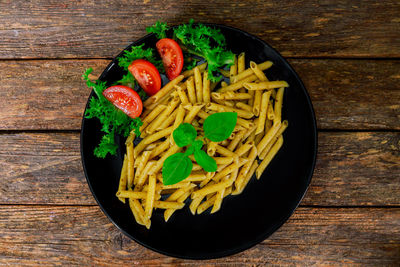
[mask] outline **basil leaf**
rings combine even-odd
[[[188,146],[184,154],[184,155],[188,156],[193,154],[195,150],[195,146],[194,148],[193,144],[189,146]]]
[[[203,127],[205,136],[209,139],[214,142],[220,142],[226,139],[230,136],[233,131],[237,121],[237,113],[233,112],[222,112],[220,113],[215,113],[207,117],[204,122]]]
[[[180,147],[183,147],[192,143],[195,139],[197,135],[196,129],[190,124],[188,123],[184,123],[178,126],[178,128],[174,130],[173,135],[174,140],[176,144]]]
[[[194,155],[194,157],[196,161],[205,171],[210,172],[215,172],[217,169],[217,165],[216,161],[205,152],[206,151],[200,150],[195,150]]]
[[[192,144],[193,148],[194,146],[194,151],[202,150],[201,149],[203,145],[203,142],[200,140],[195,140]]]
[[[164,161],[162,170],[163,184],[166,185],[170,185],[175,184],[183,180],[189,176],[192,170],[193,166],[192,161],[183,153],[177,153],[170,156]]]

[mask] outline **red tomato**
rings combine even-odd
[[[162,59],[163,63],[166,73],[167,77],[171,80],[177,77],[181,72],[184,64],[184,60],[182,51],[178,43],[172,39],[166,38],[159,40],[156,44],[157,49]]]
[[[116,86],[112,86],[103,91],[103,94],[111,103],[130,117],[133,118],[139,117],[142,112],[143,108],[142,100],[141,99],[137,92],[127,86],[117,85]]]
[[[141,88],[149,95],[154,95],[160,90],[161,86],[161,78],[159,73],[157,69],[153,64],[146,60],[142,59],[139,59],[134,61],[129,65],[128,69],[138,82]]]

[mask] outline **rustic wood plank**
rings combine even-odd
[[[198,266],[205,264],[212,266],[248,266],[272,264],[279,265],[320,265],[395,266],[400,260],[400,209],[396,208],[385,209],[367,208],[345,209],[339,208],[298,208],[295,213],[283,227],[262,243],[246,251],[226,258],[203,261],[195,261],[170,258],[151,251],[141,246],[122,235],[118,229],[111,224],[98,207],[49,207],[27,206],[0,206],[0,264],[37,265],[51,265],[56,263],[64,266],[75,265],[92,265],[101,266],[123,264],[149,265]]]
[[[109,61],[101,60],[68,60],[66,61],[12,61],[0,62],[0,79],[2,82],[0,86],[0,121],[2,121],[0,128],[4,130],[51,129],[76,130],[80,128],[83,112],[91,90],[86,87],[81,77],[86,68],[92,67],[96,73],[101,73],[104,68],[109,64]]]
[[[172,25],[179,24],[193,18],[197,21],[224,24],[243,29],[263,39],[279,50],[284,56],[305,57],[325,56],[332,57],[400,57],[399,22],[400,4],[397,0],[385,1],[324,1],[253,1],[233,0],[228,3],[222,0],[214,1],[212,5],[204,1],[197,0],[183,1],[112,1],[108,0],[90,1],[76,1],[65,3],[47,0],[36,1],[6,0],[0,2],[0,30],[2,38],[0,45],[0,58],[75,58],[112,57],[131,42],[145,35],[145,27],[151,25],[157,20],[165,21]]]
[[[316,168],[311,185],[301,205],[330,205],[334,206],[367,205],[400,205],[400,157],[400,132],[381,133],[321,132],[319,136],[319,149]],[[54,204],[91,205],[95,203],[84,178],[80,158],[78,133],[17,133],[0,135],[0,200],[0,204]]]
[[[21,134],[6,134],[0,135],[0,172],[2,178],[0,184],[0,203],[10,203],[19,204],[23,203],[82,204],[97,204],[92,196],[83,173],[79,149],[80,142],[78,133],[60,133],[56,134],[46,133],[23,133]]]
[[[290,61],[302,79],[311,96],[315,110],[319,129],[400,129],[400,91],[398,85],[400,81],[400,61],[384,60],[317,60],[295,59]],[[82,114],[90,92],[80,77],[87,67],[92,67],[98,76],[110,61],[104,60],[32,60],[28,61],[6,61],[0,62],[0,111],[0,129],[6,130],[43,129],[53,129],[76,130],[80,129]]]
[[[325,129],[400,129],[400,61],[352,60],[299,60],[298,59],[289,61],[303,80],[312,100],[316,115],[318,128]]]
[[[351,133],[331,132],[321,133],[320,131],[319,135],[317,161],[313,179],[310,187],[302,203],[304,205],[319,205],[316,203],[323,203],[323,205],[369,205],[399,205],[400,203],[400,160],[400,133],[373,133],[369,132]]]

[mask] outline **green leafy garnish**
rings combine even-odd
[[[153,25],[148,27],[147,26],[146,31],[149,33],[153,33],[158,37],[156,38],[160,39],[166,38],[166,32],[169,28],[166,23],[158,21]]]
[[[193,146],[195,151],[201,150],[202,146],[203,146],[203,142],[200,140],[196,140],[190,145]]]
[[[156,53],[154,49],[150,48],[144,49],[144,44],[140,44],[142,45],[133,46],[132,45],[131,50],[126,50],[122,56],[118,58],[118,65],[121,67],[126,71],[128,71],[129,66],[134,60],[139,59],[144,59],[152,63],[158,69],[160,73],[164,73],[164,70],[163,65],[161,60],[156,57]]]
[[[173,131],[173,137],[176,144],[180,147],[188,146],[184,153],[177,153],[170,156],[164,161],[162,170],[163,182],[166,185],[175,184],[185,179],[190,175],[192,168],[192,164],[189,156],[193,154],[196,161],[206,172],[215,172],[217,169],[217,164],[215,160],[204,151],[202,150],[203,144],[202,137],[196,140],[197,132],[195,128],[190,123],[183,123]],[[237,113],[229,112],[222,113],[216,113],[211,115],[206,118],[203,125],[203,129],[206,137],[213,141],[218,142],[227,139],[232,133],[237,121]],[[206,128],[206,121],[207,123],[207,131]],[[222,115],[215,116],[215,115],[220,114]],[[224,136],[225,138],[221,140]]]
[[[204,151],[200,149],[201,150],[195,150],[194,155],[194,157],[196,161],[205,171],[210,172],[215,172],[217,169],[217,164],[215,160]]]
[[[185,51],[183,51],[184,59],[184,66],[186,70],[190,70],[194,68],[199,63],[197,62],[201,61],[201,60],[192,56],[191,55],[191,54]]]
[[[197,135],[196,129],[190,124],[188,123],[183,123],[178,127],[174,130],[173,135],[174,140],[176,144],[180,147],[183,147],[192,144],[195,139]]]
[[[149,48],[145,49],[143,44],[136,46],[132,46],[130,50],[126,50],[123,55],[118,58],[118,65],[123,68],[126,73],[121,79],[114,83],[114,85],[124,85],[136,90],[143,101],[145,101],[148,97],[146,93],[145,93],[143,89],[137,86],[137,82],[133,75],[132,75],[128,69],[129,65],[135,60],[139,59],[143,59],[147,60],[153,64],[154,64],[160,73],[164,73],[164,67],[163,69],[162,61],[156,57],[155,49]]]
[[[209,139],[214,142],[220,142],[228,138],[232,133],[237,121],[237,113],[233,112],[222,112],[220,113],[215,113],[211,115],[206,118],[203,125],[204,133],[205,137]]]
[[[181,43],[188,52],[203,58],[208,62],[208,76],[211,81],[219,81],[221,77],[214,76],[219,68],[223,68],[225,66],[230,66],[234,64],[234,54],[230,51],[226,50],[225,38],[223,34],[217,29],[212,28],[199,23],[195,25],[193,19],[191,19],[188,24],[183,24],[174,29],[174,35]]]
[[[181,181],[190,175],[193,166],[192,162],[188,156],[183,153],[177,153],[168,157],[164,162],[162,170],[163,184],[166,185],[171,185],[177,183]]]
[[[143,124],[140,118],[132,119],[120,110],[116,108],[113,104],[104,97],[102,93],[107,88],[106,83],[99,80],[92,82],[88,76],[92,72],[92,68],[88,68],[82,76],[84,79],[88,87],[93,89],[97,97],[91,97],[88,107],[85,112],[85,118],[98,118],[102,125],[101,131],[105,133],[101,140],[99,145],[95,148],[94,153],[95,156],[101,158],[105,158],[108,154],[115,155],[118,147],[115,141],[115,134],[120,134],[127,138],[131,130],[134,130],[136,135],[140,135],[139,127]]]
[[[186,155],[184,156],[189,156],[193,154],[195,151],[195,147],[193,145],[189,145],[186,150],[184,154]]]

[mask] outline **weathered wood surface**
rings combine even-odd
[[[210,266],[321,265],[398,266],[400,259],[400,46],[400,2],[395,0],[337,1],[246,1],[240,0],[207,2],[198,0],[181,1],[159,0],[129,1],[125,0],[69,1],[40,0],[36,1],[2,0],[0,7],[0,265],[91,265]],[[317,163],[311,185],[299,208],[283,227],[262,243],[244,252],[226,258],[207,261],[182,260],[163,256],[141,246],[124,236],[109,221],[96,204],[84,177],[79,150],[79,132],[83,110],[90,92],[80,77],[86,67],[92,67],[98,76],[116,54],[132,42],[145,35],[145,28],[158,20],[174,25],[186,22],[190,17],[201,22],[219,23],[242,29],[261,38],[287,57],[305,84],[313,102],[319,130],[319,146]]]
[[[378,133],[365,132],[360,133],[346,132],[320,132],[319,137],[319,150],[315,172],[311,185],[301,205],[330,205],[335,206],[368,205],[400,205],[400,132]],[[0,200],[0,204],[51,204],[90,205],[95,204],[84,177],[80,158],[78,133],[16,133],[0,135]]]
[[[394,208],[381,209],[371,208],[298,208],[293,216],[278,231],[260,244],[246,251],[227,258],[203,261],[184,260],[167,257],[146,249],[122,235],[118,229],[111,224],[98,207],[26,206],[0,206],[0,264],[35,265],[49,265],[58,264],[63,266],[78,265],[90,265],[99,266],[123,264],[134,265],[171,266],[200,266],[205,264],[211,266],[263,266],[267,264],[308,266],[314,264],[332,265],[337,264],[365,266],[396,266],[400,260],[400,209]]]
[[[400,2],[395,0],[385,1],[353,1],[349,0],[337,1],[244,1],[234,0],[229,2],[222,0],[210,2],[200,0],[178,1],[145,0],[141,1],[112,1],[108,0],[92,1],[48,1],[2,0],[0,4],[0,31],[2,39],[0,43],[0,58],[94,58],[112,57],[131,42],[145,35],[145,28],[158,20],[165,21],[172,25],[180,24],[193,18],[197,21],[224,24],[243,29],[263,39],[279,50],[284,56],[305,57],[400,57],[400,39],[398,30],[400,26]]]
[[[299,74],[311,96],[317,117],[317,124],[320,129],[400,129],[400,61],[384,60],[322,60],[294,59],[289,61]],[[82,114],[90,91],[80,77],[87,67],[93,67],[95,74],[99,75],[110,61],[104,60],[31,60],[27,61],[0,61],[0,130],[21,130],[28,129],[35,130],[52,129],[75,130],[80,129]]]

